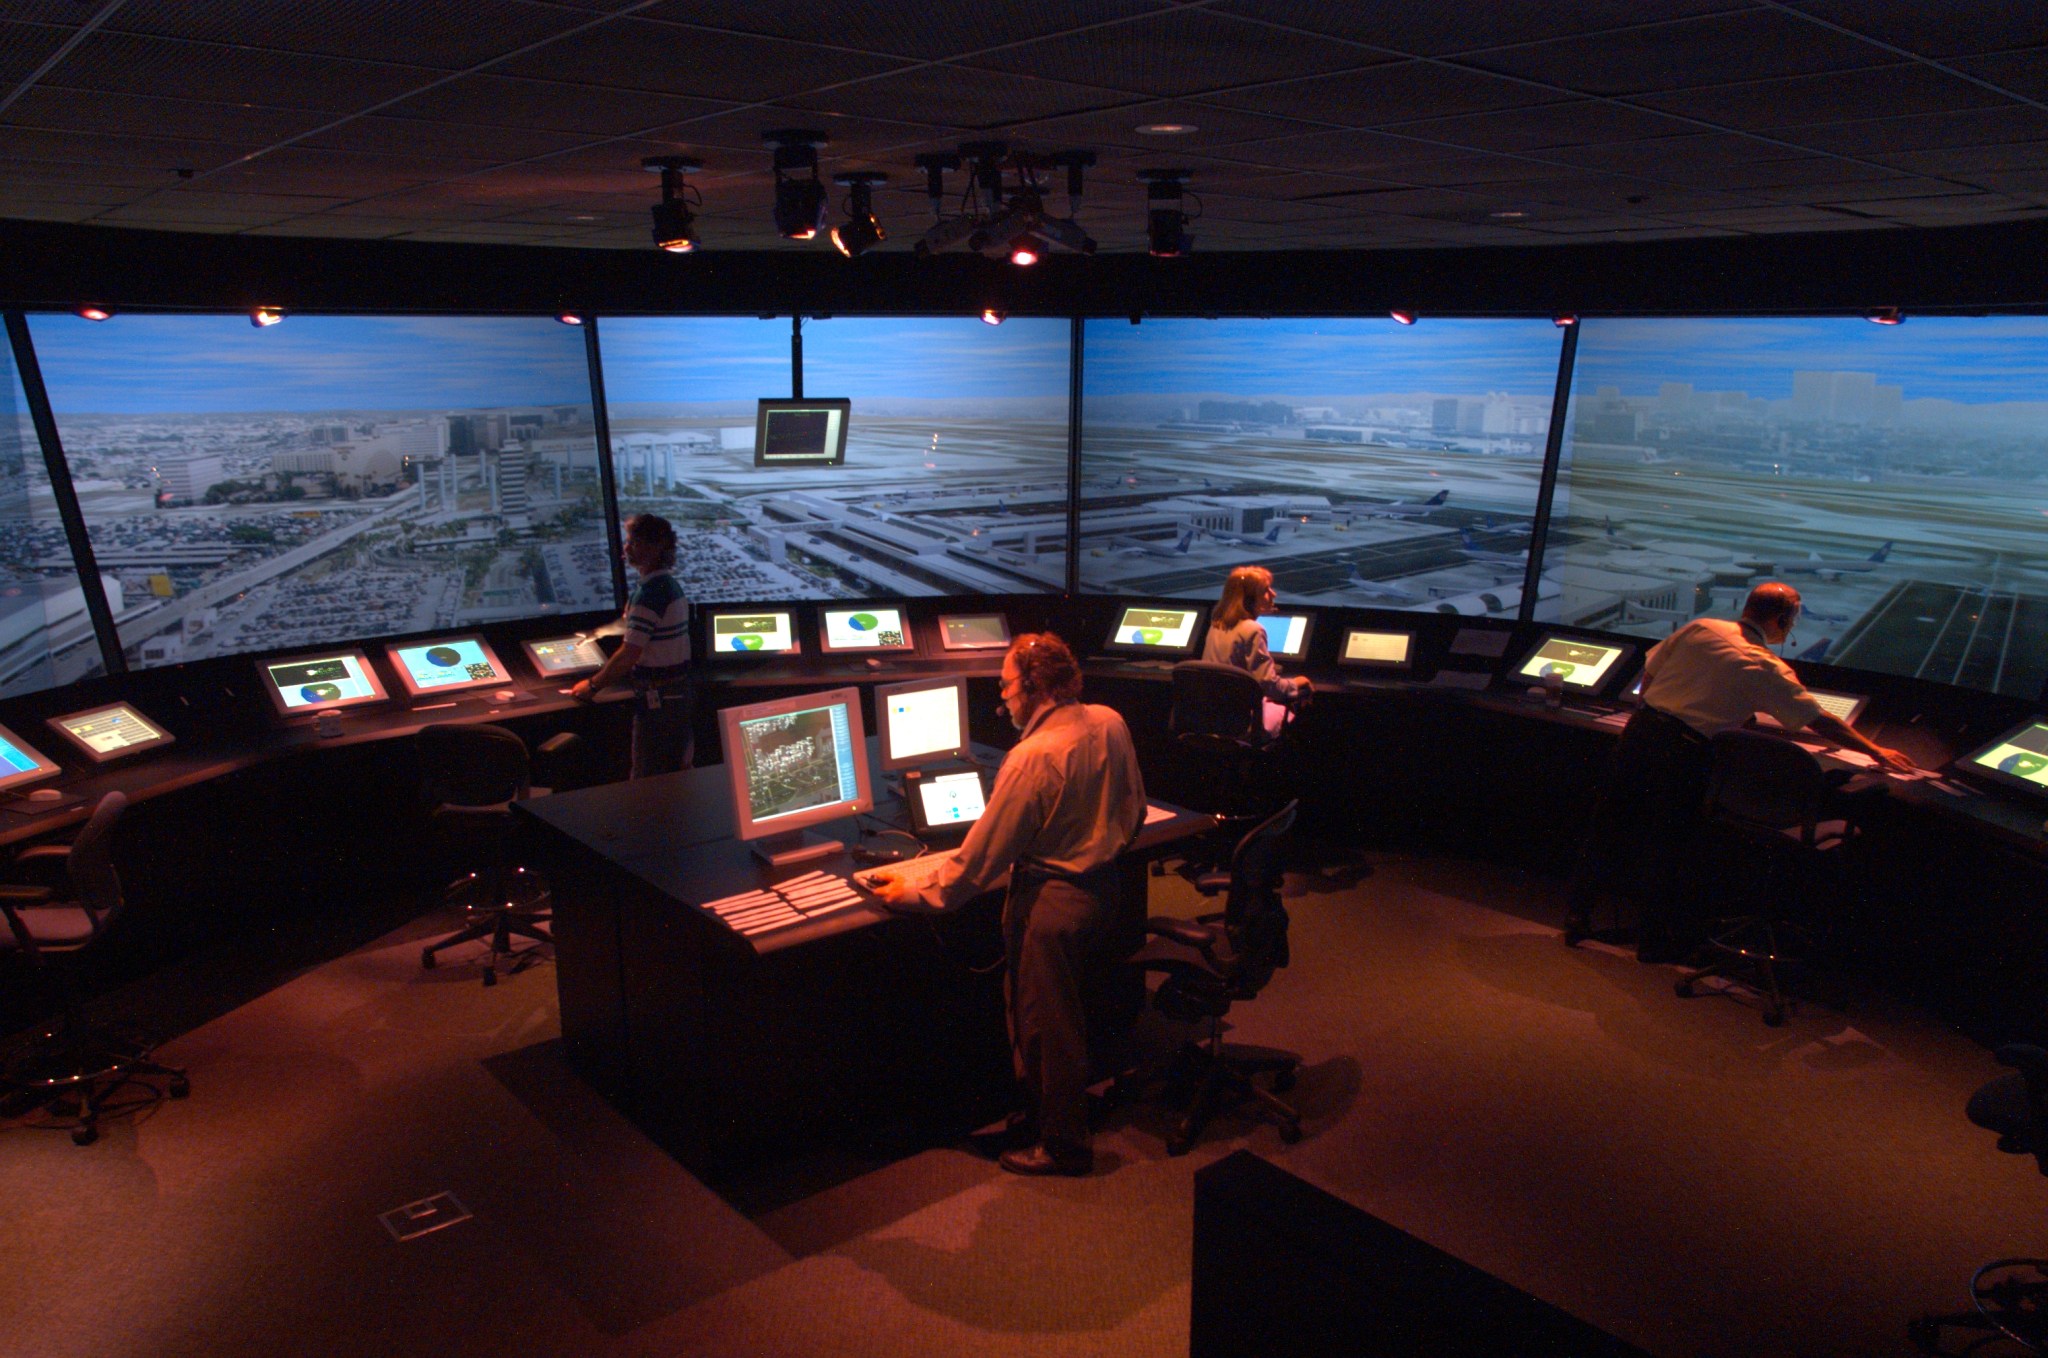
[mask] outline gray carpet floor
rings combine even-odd
[[[1190,1156],[1165,1154],[1166,1112],[1142,1104],[1109,1111],[1089,1180],[1018,1181],[962,1148],[770,1171],[713,1191],[675,1163],[569,1074],[560,1053],[552,967],[536,965],[487,990],[458,958],[422,973],[416,946],[448,922],[431,917],[299,975],[168,1043],[164,1055],[190,1068],[194,1095],[109,1127],[93,1148],[29,1126],[0,1129],[0,1303],[8,1352],[100,1355],[351,1353],[682,1355],[1179,1355],[1187,1352],[1192,1172],[1240,1146],[1661,1356],[1907,1354],[1906,1321],[1959,1306],[1973,1266],[1998,1255],[2048,1253],[2048,1181],[1962,1118],[1964,1099],[1997,1070],[1987,1053],[1922,1014],[1864,990],[1844,1013],[1808,1002],[1779,1030],[1732,998],[1676,999],[1673,973],[1602,946],[1560,947],[1556,884],[1462,861],[1382,857],[1356,882],[1291,876],[1295,964],[1234,1018],[1237,1039],[1300,1051],[1307,1138],[1291,1147],[1249,1116],[1223,1116]],[[381,1212],[451,1191],[472,1218],[401,1244],[379,1222]],[[1194,913],[1193,894],[1173,878],[1154,880],[1154,910]]]

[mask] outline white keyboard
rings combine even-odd
[[[885,880],[904,883],[920,891],[934,883],[942,867],[954,858],[956,851],[948,850],[869,870],[856,874],[855,879],[864,886],[871,887]]]
[[[768,887],[709,902],[705,906],[735,931],[746,936],[764,934],[867,905],[867,898],[844,877],[814,870]]]

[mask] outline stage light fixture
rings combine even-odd
[[[1148,185],[1148,253],[1158,258],[1176,258],[1184,256],[1192,250],[1193,240],[1186,229],[1192,219],[1184,209],[1185,184],[1192,174],[1187,169],[1165,169],[1141,170],[1137,178]]]
[[[701,206],[701,196],[686,180],[686,176],[702,171],[702,163],[685,157],[662,156],[643,158],[642,168],[661,173],[662,202],[652,207],[652,239],[656,247],[669,253],[691,253],[700,243],[690,204],[694,201]]]
[[[827,190],[817,176],[817,148],[827,144],[830,138],[823,132],[806,129],[781,129],[765,132],[762,138],[774,147],[773,166],[775,181],[774,223],[778,234],[787,239],[802,241],[814,239],[823,228],[828,202]]]
[[[1906,317],[1898,307],[1881,307],[1866,313],[1865,319],[1874,324],[1893,326],[1903,324]]]
[[[1023,233],[1014,238],[1009,246],[1008,257],[1010,263],[1019,267],[1026,267],[1036,264],[1041,256],[1041,251],[1036,237],[1029,233]]]
[[[112,318],[115,313],[112,308],[92,305],[85,305],[77,308],[75,314],[81,318],[95,322],[103,322]]]
[[[268,306],[253,307],[250,313],[250,323],[257,328],[267,328],[281,323],[287,315],[283,308]]]
[[[1579,319],[1575,314],[1565,313],[1559,313],[1552,317],[1553,325],[1559,328],[1566,328],[1576,325]]]
[[[913,248],[923,256],[963,243],[976,252],[1000,252],[1021,267],[1037,262],[1052,245],[1086,255],[1098,248],[1074,216],[1082,197],[1084,170],[1097,162],[1094,151],[1071,150],[1045,155],[1014,152],[1003,142],[964,142],[956,154],[920,154],[915,160],[925,175],[935,221]],[[1063,218],[1050,215],[1045,204],[1050,176],[1064,169],[1069,212]],[[955,212],[946,211],[944,172],[965,167],[968,179]]]
[[[849,189],[846,205],[847,220],[831,230],[830,237],[835,247],[845,256],[853,258],[864,254],[886,239],[886,234],[874,214],[872,203],[873,186],[887,181],[887,174],[871,171],[858,171],[834,175],[834,182]]]
[[[993,326],[1002,324],[1007,318],[1007,312],[993,307],[987,307],[980,313],[980,319],[986,324]]]
[[[1391,319],[1404,326],[1411,326],[1417,323],[1417,315],[1412,311],[1401,309],[1396,309],[1389,312]]]

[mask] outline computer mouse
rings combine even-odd
[[[883,667],[883,662],[879,659],[870,657],[865,660],[865,665],[871,669],[878,670]]]
[[[493,700],[502,703],[508,703],[516,700],[519,695],[515,690],[507,689],[501,689],[492,694]]]
[[[64,794],[57,789],[49,788],[37,788],[27,794],[27,799],[36,802],[54,802],[62,800]]]

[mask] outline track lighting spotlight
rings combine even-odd
[[[1004,142],[963,142],[957,154],[920,154],[915,161],[924,172],[936,222],[913,247],[917,254],[933,254],[964,242],[974,252],[1002,251],[1013,263],[1023,266],[1035,263],[1051,245],[1087,255],[1096,252],[1096,243],[1074,219],[1082,194],[1083,171],[1096,162],[1094,151],[1072,150],[1045,156],[1012,151]],[[1062,218],[1049,215],[1045,200],[1052,171],[1065,169],[1069,213]],[[953,213],[946,212],[944,172],[966,167],[968,182]]]
[[[1905,314],[1898,307],[1881,307],[1866,313],[1865,319],[1874,324],[1894,326],[1904,324]]]
[[[572,326],[582,326],[583,318],[580,314],[571,312],[563,312],[557,314],[555,318],[559,323]]]
[[[662,201],[652,208],[652,239],[657,248],[672,253],[690,253],[697,248],[699,241],[690,204],[694,200],[701,206],[701,197],[686,181],[686,176],[701,171],[702,162],[682,157],[662,156],[642,159],[643,169],[660,172],[662,179]]]
[[[1184,211],[1184,185],[1190,177],[1190,170],[1176,169],[1141,170],[1137,177],[1148,185],[1148,252],[1155,257],[1172,258],[1184,256],[1192,250],[1193,238],[1185,231],[1192,218]]]
[[[993,326],[1002,324],[1007,318],[1007,312],[993,307],[987,307],[981,312],[980,319],[986,324]]]
[[[1019,235],[1011,242],[1008,254],[1009,262],[1020,267],[1027,267],[1036,264],[1042,255],[1037,239],[1028,232]]]
[[[817,179],[817,148],[830,141],[826,133],[803,129],[782,129],[765,132],[762,137],[774,147],[773,167],[775,178],[774,224],[779,235],[792,240],[812,240],[823,229],[828,197],[824,184]]]
[[[886,234],[874,214],[872,203],[873,186],[887,181],[887,174],[871,171],[858,171],[834,175],[834,182],[848,188],[846,207],[847,221],[831,229],[830,236],[833,245],[844,255],[852,259],[864,254],[886,239]]]
[[[1391,319],[1404,326],[1413,326],[1417,320],[1416,312],[1402,309],[1396,309],[1389,312]]]
[[[93,305],[83,305],[76,309],[75,314],[81,318],[95,322],[102,322],[112,318],[115,313],[112,308]]]
[[[257,328],[266,328],[277,325],[285,319],[286,314],[283,308],[268,306],[257,306],[250,311],[250,323]]]

